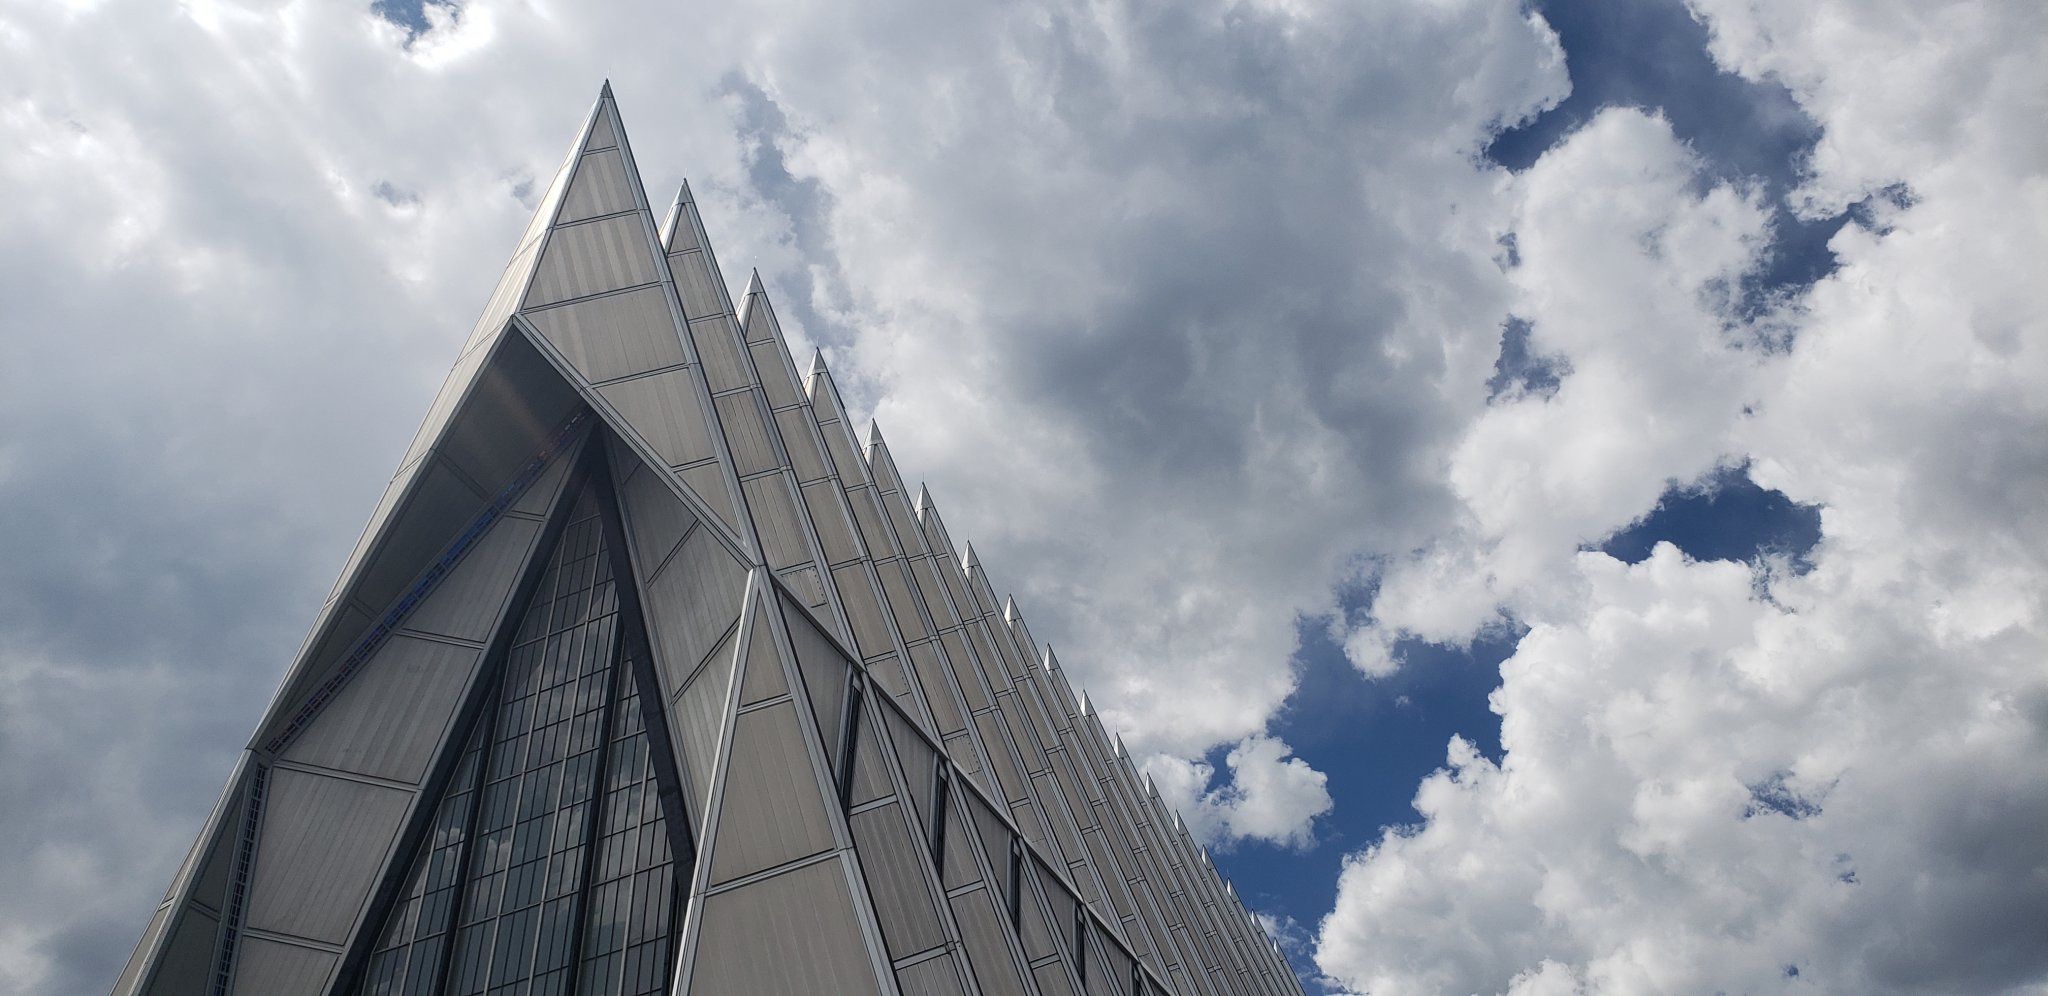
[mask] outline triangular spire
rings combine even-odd
[[[333,598],[285,680],[279,703],[295,707],[321,675],[432,557],[439,541],[394,535],[394,524],[409,519],[414,508],[482,510],[573,410],[576,395],[555,381],[529,349],[504,346],[507,324],[540,267],[543,241],[571,184],[574,168],[595,133],[609,134],[610,104],[603,94],[584,118],[568,157],[540,196],[533,216],[385,492],[334,586]]]
[[[517,320],[649,464],[663,468],[674,486],[743,559],[753,559],[754,537],[739,527],[737,484],[697,357],[682,332],[683,314],[653,231],[653,218],[614,102],[607,87],[564,173],[570,178],[559,208],[546,224],[539,259]]]
[[[757,699],[731,715],[709,820],[712,829],[692,887],[693,902],[683,928],[685,955],[677,974],[683,992],[811,992],[884,993],[890,969],[860,877],[831,762],[845,753],[840,737],[826,735],[855,723],[844,712],[848,663],[803,609],[790,604],[759,566],[748,581],[749,617],[740,688]]]
[[[701,358],[720,427],[739,477],[748,523],[758,538],[763,561],[840,634],[851,634],[848,600],[855,593],[842,593],[829,568],[833,560],[802,487],[818,461],[804,459],[816,445],[800,407],[801,397],[791,381],[790,363],[758,279],[750,281],[744,314],[736,314],[696,204],[685,181],[665,226],[666,258],[687,317],[686,332]]]
[[[686,181],[658,230],[607,80],[386,495],[222,799],[116,988],[120,996],[282,991],[352,996],[498,959],[474,944],[512,944],[514,971],[636,972],[698,991],[965,992],[993,988],[1132,986],[1175,996],[1226,996],[1243,990],[1251,931],[1213,913],[1235,889],[1194,873],[1210,867],[1083,695],[1076,701],[1053,650],[1035,643],[1014,598],[996,599],[973,545],[954,548],[927,488],[910,496],[876,421],[859,440],[820,350],[800,379],[758,270],[736,315]],[[465,887],[480,875],[524,882],[538,860],[544,880],[578,890],[615,885],[645,924],[584,931],[582,969],[526,958],[527,911],[559,923],[621,907],[556,895],[515,911],[512,894]],[[485,818],[532,822],[524,792],[543,813],[581,805],[583,841],[484,847]],[[498,770],[497,739],[524,729],[533,748],[518,763],[555,766],[600,749],[623,759],[588,771]],[[507,913],[475,938],[430,928],[429,906],[451,924]],[[631,812],[632,855],[615,850],[613,813]],[[1237,975],[1203,976],[1228,951]],[[641,847],[649,826],[669,847]]]

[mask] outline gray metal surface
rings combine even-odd
[[[969,884],[984,881],[985,875],[977,861],[973,844],[968,835],[973,833],[967,816],[957,801],[948,807],[944,815],[944,837],[945,843],[941,873],[942,886],[949,892]]]
[[[118,977],[111,992],[111,996],[132,996],[141,982],[141,976],[149,961],[149,956],[155,953],[170,922],[172,908],[167,904],[156,909],[138,944],[136,949]]]
[[[788,687],[778,659],[768,621],[764,614],[769,609],[757,601],[750,627],[751,634],[747,648],[747,662],[739,702],[742,707],[787,694]]]
[[[911,835],[901,805],[890,803],[851,815],[849,821],[869,890],[890,956],[898,959],[945,942],[936,900],[927,885],[924,868],[929,859],[923,842]]]
[[[840,743],[847,676],[853,664],[844,658],[826,635],[815,626],[807,614],[799,609],[785,608],[783,616],[821,743],[827,751],[836,753]]]
[[[664,464],[678,466],[710,459],[716,454],[708,421],[691,390],[694,377],[688,370],[671,370],[600,386],[597,391],[652,446]],[[724,488],[692,488],[709,503],[725,499]]]
[[[881,993],[839,861],[829,859],[704,898],[703,927],[695,948],[695,961],[684,992],[699,994],[747,994],[751,996],[816,996],[827,993],[855,996]]]
[[[702,251],[673,253],[670,257],[670,265],[687,314],[694,320],[723,313],[725,293],[712,271],[710,261]],[[731,355],[732,369],[739,369],[736,353]],[[713,362],[707,357],[707,365]]]
[[[448,731],[461,696],[474,675],[482,650],[400,635],[391,638],[281,756],[286,761],[414,785],[419,784]],[[269,809],[274,815],[280,798],[273,797]]]
[[[683,502],[677,500],[668,483],[656,473],[642,467],[634,467],[618,488],[632,561],[641,576],[651,578],[659,575],[667,566],[676,550],[698,521]]]
[[[754,518],[769,566],[778,570],[811,562],[812,558],[795,503],[783,476],[771,475],[742,482],[742,489],[749,510]]]
[[[778,339],[751,342],[748,348],[755,367],[760,373],[760,380],[770,407],[779,410],[798,405],[805,400],[792,377],[780,373],[786,362],[786,354]]]
[[[366,561],[348,600],[370,611],[380,611],[392,602],[430,560],[484,505],[488,496],[439,461],[430,459],[420,473],[412,490],[381,543]]]
[[[898,968],[896,975],[901,996],[967,996],[960,980],[960,968],[950,955],[941,955]]]
[[[691,817],[693,825],[702,828],[703,817],[708,811],[714,779],[714,766],[719,758],[737,648],[729,644],[720,644],[731,649],[730,653],[714,652],[701,668],[682,685],[668,714],[670,724],[682,752],[682,769],[689,783]]]
[[[333,970],[339,957],[334,953],[257,937],[248,937],[242,941],[238,955],[233,990],[239,996],[268,996],[272,994],[306,993],[317,992]]]
[[[775,415],[778,431],[784,441],[786,450],[791,460],[791,467],[798,479],[808,485],[813,482],[824,484],[829,471],[824,461],[822,443],[814,434],[814,424],[808,411],[801,407],[777,409]],[[774,393],[771,389],[770,398],[773,403]]]
[[[738,617],[746,572],[706,530],[694,530],[657,576],[643,585],[642,597],[650,635],[665,687],[675,687],[695,669]]]
[[[716,407],[734,460],[735,472],[742,478],[776,469],[782,464],[778,453],[753,392],[749,390],[716,398]]]
[[[712,835],[710,885],[715,886],[831,849],[834,844],[823,799],[802,736],[795,703],[784,701],[740,714],[735,721],[717,823]]]
[[[655,285],[579,301],[569,304],[521,312],[523,317],[556,348],[587,381],[597,384],[645,372],[683,365],[687,358],[676,335],[662,287]],[[640,219],[627,216],[566,229],[571,232],[602,227],[613,238],[639,234]],[[641,284],[651,283],[654,278],[650,272]],[[607,285],[592,292],[615,289]]]
[[[1024,977],[1013,948],[1014,941],[1005,914],[999,914],[991,890],[983,888],[951,897],[949,903],[960,926],[963,945],[978,987],[983,996],[1029,996],[1031,989]]]
[[[822,551],[828,563],[840,564],[860,559],[862,551],[854,538],[851,526],[837,492],[837,483],[829,479],[822,479],[803,485],[802,489],[806,508],[820,541]]]
[[[853,632],[855,643],[862,657],[872,657],[889,651],[893,643],[888,621],[883,614],[881,605],[868,579],[867,571],[857,564],[833,569],[832,576],[839,589]]]
[[[400,789],[289,769],[272,771],[262,831],[258,839],[246,921],[248,928],[296,936],[334,945],[344,944],[385,864],[400,823],[415,794]]]
[[[704,256],[700,251],[670,257],[678,288],[682,292],[685,310],[692,318],[689,328],[692,342],[705,369],[707,383],[715,394],[749,386],[751,382],[744,359],[729,330],[729,319],[721,313],[706,314],[691,309],[693,301],[701,307],[706,299],[691,296],[692,292],[684,278],[690,276],[704,284],[695,291],[701,294],[708,286],[708,275],[703,275]]]
[[[733,532],[744,535],[745,531],[735,509],[730,492],[726,485],[726,470],[716,463],[706,463],[678,470],[679,478],[711,508]]]
[[[939,643],[927,642],[912,646],[909,651],[912,668],[920,683],[927,689],[950,689],[953,679],[946,669]],[[943,737],[964,729],[966,720],[955,694],[930,695],[928,699],[936,732]]]
[[[583,145],[584,150],[593,150],[616,147],[617,140],[612,121],[612,115],[607,107],[597,114]]]
[[[621,155],[616,148],[586,154],[579,159],[556,223],[561,224],[632,210],[636,206]]]
[[[454,571],[438,583],[424,601],[404,620],[407,630],[479,643],[487,639],[511,596],[514,583],[540,532],[540,522],[506,517],[495,523],[458,563]]]
[[[1041,996],[1073,996],[1075,991],[1067,975],[1068,970],[1063,961],[1055,961],[1040,966],[1033,970],[1033,976]]]
[[[198,910],[191,910],[175,925],[165,939],[162,958],[144,992],[152,996],[186,996],[207,991],[214,978],[216,946],[219,933],[219,918]]]
[[[858,808],[870,802],[894,795],[896,791],[891,775],[884,731],[877,707],[879,703],[870,697],[858,731],[849,792],[846,803],[849,810]]]
[[[635,214],[555,227],[550,231],[522,308],[527,309],[654,282],[658,279],[655,261],[647,249],[644,222]]]

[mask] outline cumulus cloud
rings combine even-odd
[[[1164,800],[1181,814],[1198,840],[1227,847],[1247,838],[1287,847],[1304,848],[1315,842],[1314,822],[1333,808],[1326,776],[1295,756],[1285,742],[1269,736],[1251,736],[1237,743],[1223,756],[1227,775],[1219,782],[1214,765],[1171,755],[1154,755],[1143,761],[1143,770],[1152,777]]]
[[[1751,316],[1720,294],[1763,247],[1757,192],[1686,182],[1685,153],[1640,115],[1612,111],[1546,155],[1522,179],[1517,284],[1536,339],[1571,359],[1555,397],[1500,406],[1474,422],[1452,471],[1470,523],[1390,574],[1427,593],[1436,559],[1469,556],[1486,565],[1496,601],[1529,627],[1491,700],[1504,725],[1498,765],[1458,740],[1415,797],[1421,825],[1387,835],[1346,863],[1336,907],[1320,927],[1318,963],[1366,992],[2036,992],[2048,965],[2029,926],[2048,916],[2038,829],[2048,814],[2048,784],[2034,761],[2047,738],[2042,515],[2028,496],[2048,491],[2046,299],[2024,263],[2048,252],[2036,118],[2048,83],[2025,38],[2042,16],[2018,6],[1699,3],[1724,66],[1784,82],[1825,131],[1795,200],[1808,212],[1863,205],[1832,243],[1840,269],[1798,297]],[[1668,544],[1634,567],[1577,548],[1629,523],[1657,487],[1747,459],[1753,479],[1823,511],[1812,571],[1688,560]],[[1424,625],[1412,597],[1375,610],[1379,626]],[[1600,183],[1601,198],[1545,198],[1553,182]],[[1546,276],[1542,232],[1560,235],[1564,270]]]
[[[1670,484],[1704,477],[1729,458],[1735,428],[1762,390],[1761,378],[1776,355],[1755,327],[1737,322],[1736,286],[1758,264],[1767,245],[1769,213],[1758,191],[1706,179],[1703,161],[1673,137],[1668,121],[1640,110],[1612,109],[1601,113],[1507,188],[1518,258],[1508,272],[1518,296],[1511,304],[1530,350],[1554,357],[1563,373],[1554,392],[1509,394],[1475,414],[1447,456],[1446,476],[1459,512],[1425,547],[1384,561],[1369,619],[1345,638],[1346,653],[1368,676],[1383,676],[1400,666],[1386,652],[1400,636],[1459,646],[1509,613],[1542,613],[1570,590],[1569,555],[1647,514]]]
[[[828,230],[841,286],[812,291],[861,335],[809,329],[856,372],[853,395],[889,425],[896,454],[929,482],[950,526],[975,538],[998,584],[1015,584],[1024,610],[1090,651],[1070,668],[1137,746],[1191,754],[1256,733],[1290,690],[1296,614],[1326,611],[1358,551],[1409,547],[1438,526],[1446,495],[1435,471],[1465,412],[1482,405],[1510,287],[1490,260],[1503,222],[1492,194],[1502,173],[1474,161],[1489,135],[1563,95],[1555,38],[1516,3],[1462,2],[1425,5],[1059,5],[1030,12],[950,13],[931,29],[951,41],[903,48],[888,20],[842,24],[847,43],[819,53],[806,32],[757,41],[760,65],[787,66],[796,50],[824,60],[819,73],[747,70],[792,122],[784,160],[832,193]],[[891,49],[892,73],[879,73],[864,52]],[[860,100],[846,100],[846,78],[861,80]]]

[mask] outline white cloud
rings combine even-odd
[[[1458,2],[1290,12],[1258,9],[1065,7],[1028,15],[951,14],[933,31],[963,41],[902,47],[888,21],[845,25],[847,42],[820,54],[804,32],[759,41],[761,63],[785,67],[796,48],[824,61],[818,73],[761,72],[757,80],[796,122],[790,158],[833,196],[830,230],[846,320],[864,330],[851,344],[824,329],[833,359],[854,363],[857,402],[873,406],[909,472],[928,475],[950,527],[975,539],[998,584],[1012,584],[1040,631],[1088,648],[1071,667],[1137,747],[1193,753],[1256,733],[1290,690],[1296,614],[1326,611],[1356,552],[1412,546],[1445,507],[1433,470],[1464,412],[1480,406],[1509,287],[1489,260],[1502,222],[1491,195],[1500,173],[1472,162],[1495,123],[1518,119],[1563,95],[1554,37],[1514,3]],[[878,76],[863,53],[886,49],[898,71]],[[862,80],[860,100],[845,100],[849,75]]]
[[[1476,524],[1390,572],[1421,592],[1376,613],[1382,626],[1400,625],[1399,605],[1427,605],[1433,559],[1477,557],[1501,604],[1530,626],[1494,694],[1505,754],[1497,766],[1458,741],[1415,799],[1426,822],[1352,857],[1319,940],[1319,964],[1350,985],[1372,992],[2037,992],[2047,964],[2030,927],[2048,916],[2038,829],[2048,817],[2048,784],[2034,760],[2048,740],[2043,551],[2048,528],[2030,495],[2048,494],[2048,299],[2026,262],[2048,257],[2048,200],[2034,128],[2048,77],[2030,50],[2042,15],[2021,5],[1701,4],[1726,65],[1783,80],[1825,130],[1803,200],[1836,207],[1902,181],[1913,196],[1870,212],[1885,231],[1852,225],[1834,239],[1840,270],[1760,321],[1790,347],[1767,355],[1743,343],[1754,328],[1709,293],[1753,258],[1759,214],[1753,196],[1733,189],[1694,192],[1680,151],[1639,116],[1611,111],[1542,159],[1522,181],[1517,282],[1542,349],[1568,355],[1573,370],[1554,399],[1498,406],[1473,424],[1452,473]],[[1748,458],[1757,482],[1824,509],[1811,573],[1688,561],[1667,545],[1633,568],[1576,548],[1645,512],[1662,479],[1691,480],[1717,463]]]
[[[1142,765],[1168,804],[1180,813],[1197,839],[1209,844],[1228,847],[1240,839],[1256,839],[1285,847],[1306,848],[1315,842],[1315,820],[1330,812],[1333,802],[1327,790],[1327,776],[1292,755],[1292,749],[1277,737],[1251,736],[1235,744],[1225,755],[1224,764],[1229,776],[1211,788],[1216,773],[1210,764],[1159,753],[1146,758]]]
[[[1571,593],[1570,554],[1647,514],[1672,482],[1699,479],[1728,459],[1742,413],[1757,397],[1773,358],[1751,329],[1735,322],[1735,286],[1759,261],[1769,218],[1759,194],[1724,183],[1704,187],[1701,161],[1674,138],[1666,121],[1638,110],[1605,110],[1505,189],[1520,262],[1508,272],[1518,296],[1508,306],[1530,325],[1531,351],[1558,358],[1569,370],[1555,394],[1512,394],[1474,414],[1448,456],[1446,476],[1461,512],[1422,549],[1384,560],[1370,619],[1346,636],[1347,654],[1369,676],[1383,676],[1400,666],[1384,652],[1400,636],[1460,646],[1502,615],[1546,612]]]

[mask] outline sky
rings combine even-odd
[[[734,290],[757,267],[793,340],[822,349],[848,399],[946,515],[1275,932],[1312,994],[2048,993],[2048,286],[2048,6],[1931,0],[1059,0],[1001,3],[312,2],[0,0],[0,744],[0,992],[106,992],[274,689],[603,79],[612,81],[652,201],[688,178]]]

